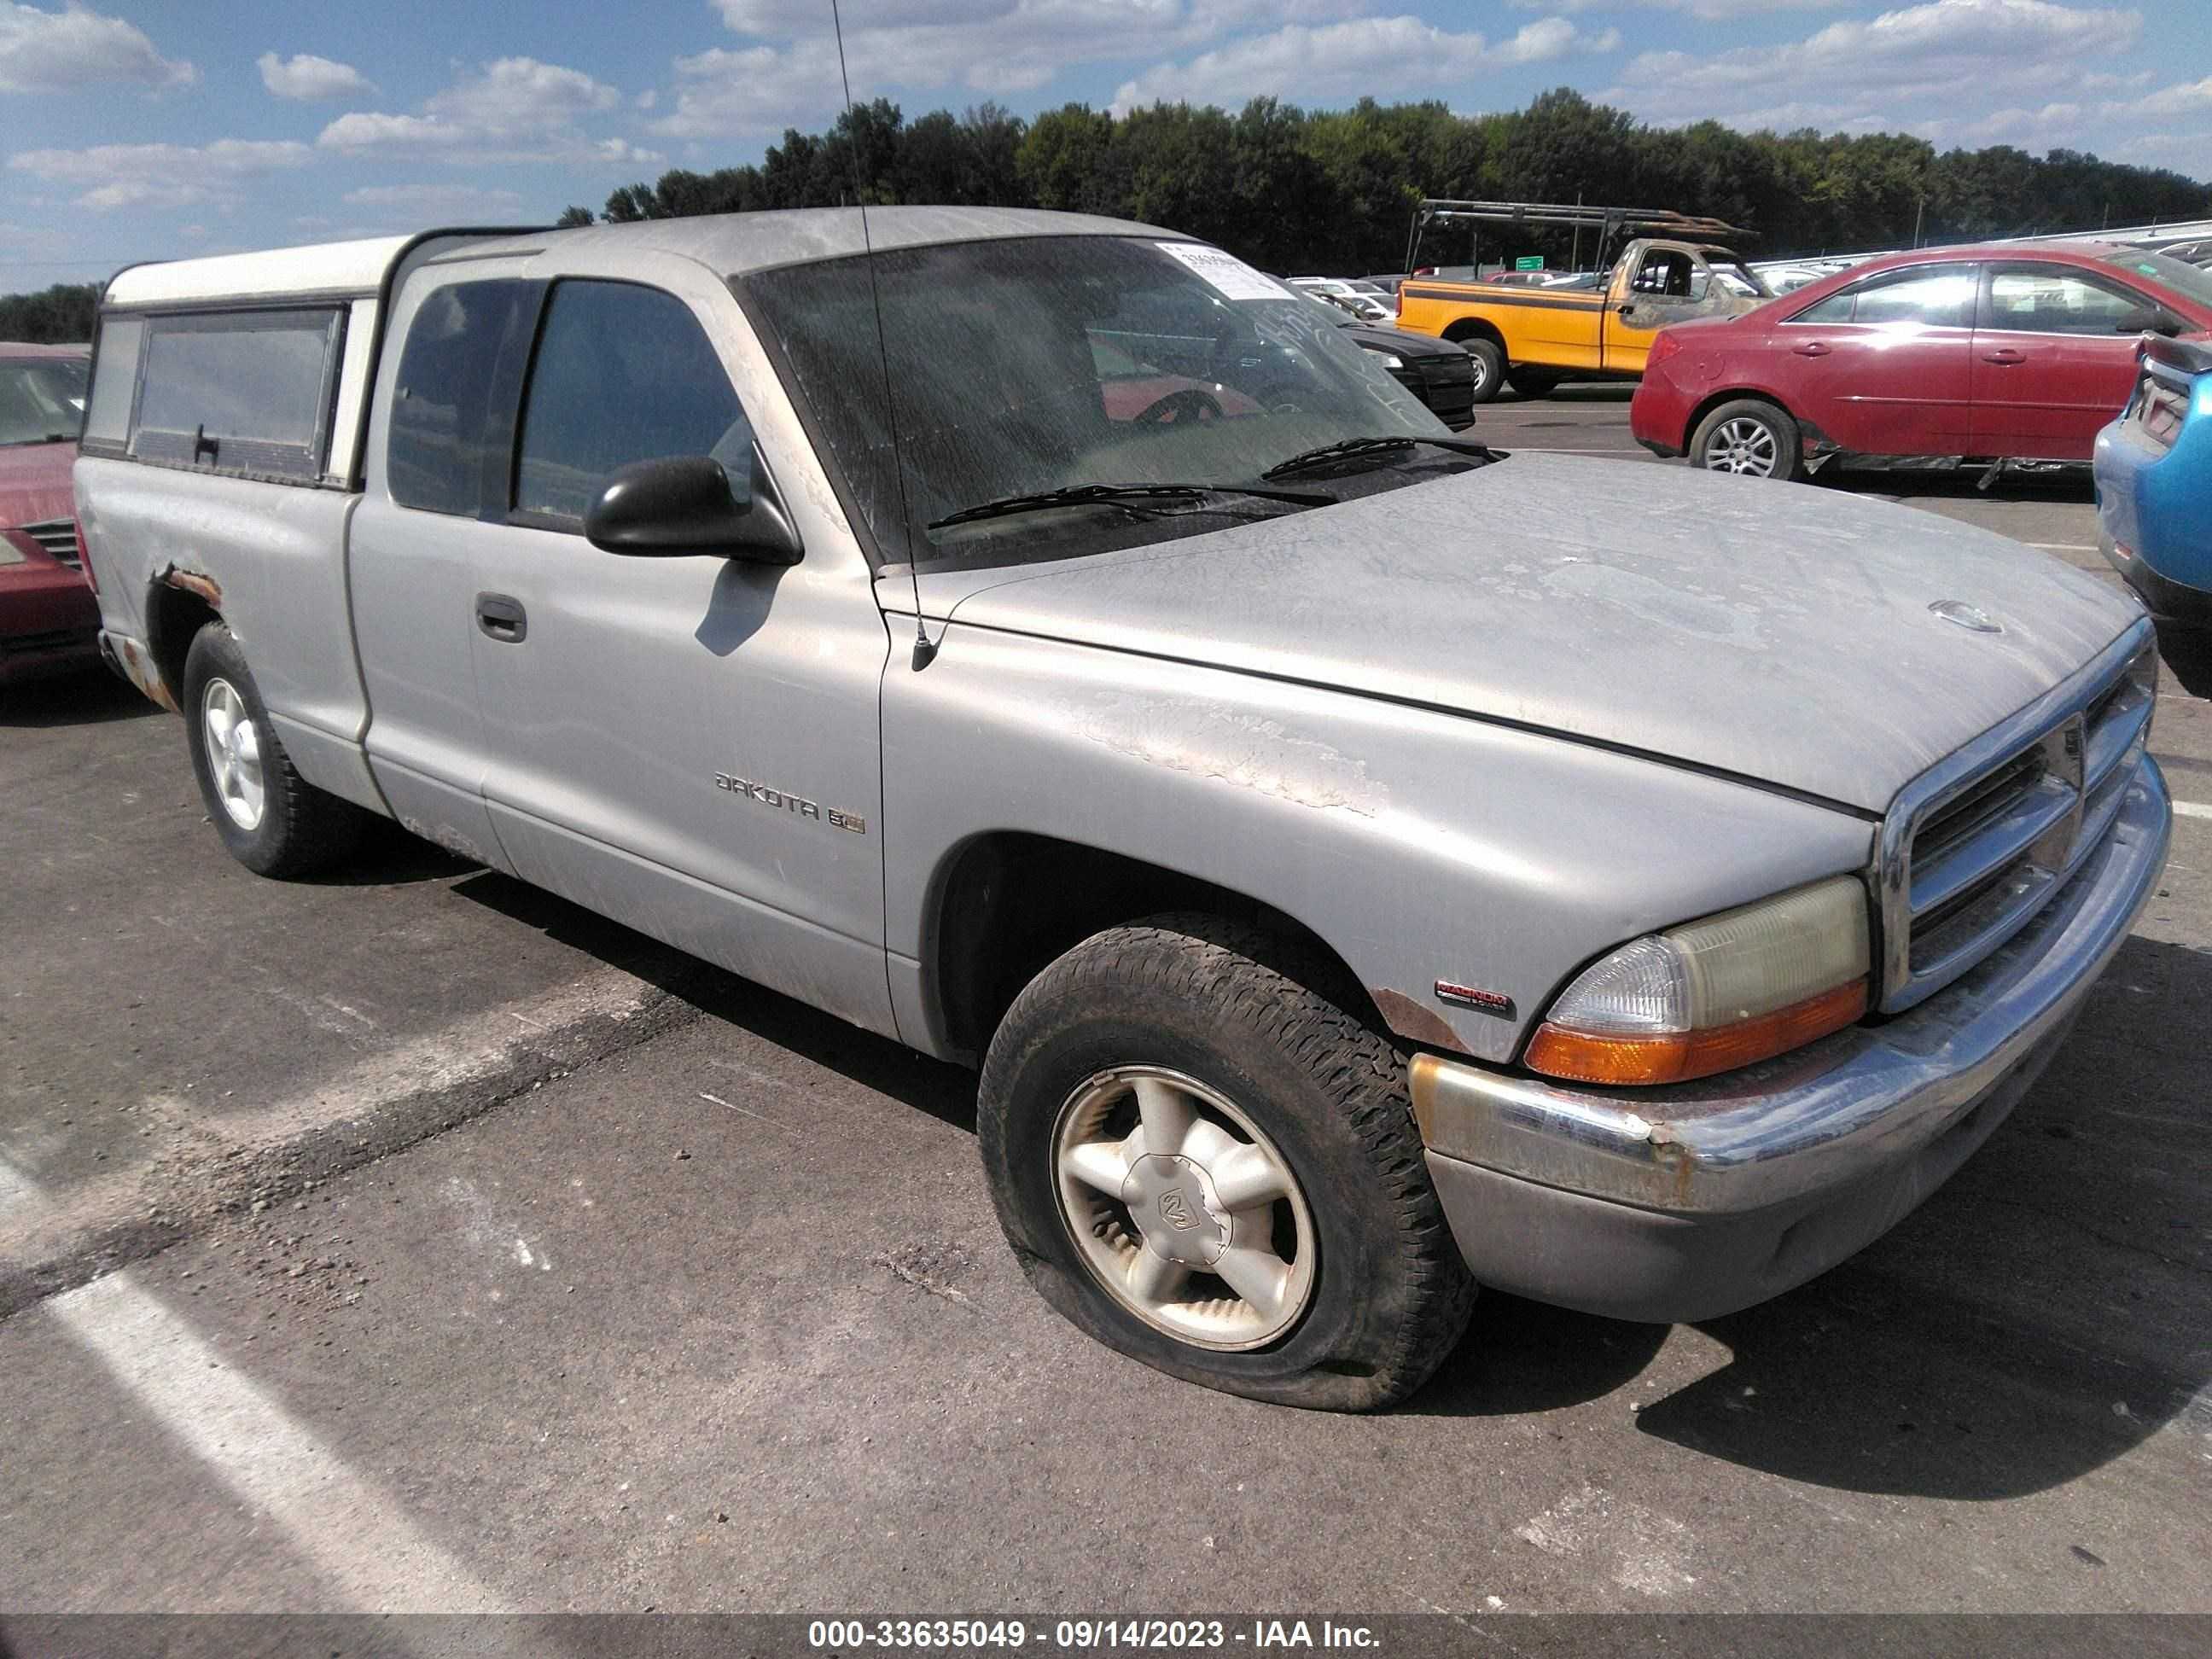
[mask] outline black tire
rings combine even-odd
[[[1471,391],[1471,402],[1479,405],[1493,401],[1504,381],[1506,374],[1506,359],[1503,349],[1496,343],[1478,335],[1462,338],[1455,342],[1465,349],[1474,362],[1474,380]]]
[[[1691,436],[1687,454],[1692,465],[1700,469],[1790,481],[1797,478],[1802,471],[1801,438],[1796,421],[1780,406],[1759,397],[1732,399],[1713,408],[1698,424]],[[1729,450],[1741,459],[1732,464],[1723,464],[1717,458],[1726,447],[1719,441],[1723,429],[1734,422],[1748,423],[1764,434],[1763,443],[1771,448],[1771,459],[1762,461],[1758,440],[1747,448],[1740,446]]]
[[[294,769],[275,731],[243,653],[224,623],[206,623],[191,641],[185,663],[182,703],[194,770],[210,822],[233,856],[256,873],[277,878],[298,877],[325,869],[353,851],[369,817],[361,808],[307,783]],[[205,734],[210,688],[217,680],[234,690],[252,723],[258,752],[263,806],[258,823],[249,829],[234,819],[218,787]]]
[[[1562,382],[1564,377],[1555,372],[1516,367],[1509,372],[1508,382],[1517,395],[1527,399],[1540,399],[1548,397]]]
[[[1105,1345],[1177,1378],[1259,1400],[1314,1409],[1373,1410],[1395,1404],[1431,1376],[1463,1333],[1475,1293],[1430,1179],[1407,1100],[1404,1060],[1394,1045],[1321,991],[1329,976],[1262,931],[1203,915],[1160,915],[1093,936],[1048,966],[1017,998],[990,1044],[979,1090],[978,1140],[1003,1231],[1036,1290],[1061,1315]],[[1312,1290],[1298,1322],[1267,1346],[1235,1352],[1206,1347],[1158,1329],[1106,1291],[1064,1219],[1054,1157],[1060,1114],[1099,1073],[1129,1066],[1161,1066],[1232,1098],[1276,1146],[1304,1193],[1318,1255]]]

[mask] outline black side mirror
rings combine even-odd
[[[605,551],[634,556],[714,556],[777,565],[794,565],[803,557],[800,541],[755,449],[743,484],[733,483],[720,463],[707,456],[675,457],[634,463],[609,474],[584,516],[586,538]]]
[[[2115,326],[2115,332],[2123,334],[2149,333],[2172,337],[2181,331],[2175,320],[2163,313],[2146,308],[2137,308],[2126,313]]]

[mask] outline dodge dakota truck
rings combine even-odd
[[[1760,278],[1726,246],[1656,238],[1631,240],[1600,288],[1511,288],[1494,283],[1409,278],[1400,289],[1399,326],[1462,344],[1475,360],[1477,403],[1492,400],[1504,384],[1527,397],[1541,397],[1566,380],[1634,380],[1641,375],[1651,342],[1660,329],[1694,317],[1735,315],[1771,298]]]
[[[457,232],[130,268],[106,286],[75,493],[112,664],[182,720],[214,833],[252,870],[292,876],[339,861],[376,816],[916,1049],[979,1069],[978,1145],[1002,1231],[1039,1293],[1083,1331],[1179,1378],[1306,1407],[1376,1408],[1418,1387],[1459,1340],[1478,1284],[1627,1319],[1703,1318],[1784,1291],[1882,1234],[1996,1129],[2040,1071],[2155,885],[2168,842],[2168,797],[2148,749],[2156,674],[2150,624],[2130,597],[2002,537],[1892,505],[1654,469],[1624,498],[1607,463],[1494,452],[1448,430],[1311,302],[1221,251],[1150,226],[1041,212],[915,208],[729,216],[530,233]]]

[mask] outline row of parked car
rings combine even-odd
[[[2212,271],[2168,253],[2088,242],[1919,250],[1864,262],[1735,315],[1685,320],[1656,336],[1630,407],[1632,433],[1648,449],[1709,470],[1785,481],[1839,457],[1899,465],[1966,458],[1985,462],[2094,462],[2107,554],[2154,609],[2187,621],[2212,619],[2212,446],[2191,425],[2212,400],[2203,337],[2212,331]]]
[[[2183,620],[2212,619],[2212,441],[2197,434],[2207,407],[2205,337],[2212,335],[2212,243],[2148,247],[2086,241],[1923,249],[1789,271],[1786,292],[1723,247],[1650,237],[1631,243],[1607,279],[1542,286],[1485,278],[1418,274],[1398,285],[1397,328],[1461,345],[1473,360],[1476,404],[1508,385],[1524,396],[1545,396],[1565,379],[1634,380],[1631,431],[1646,448],[1710,471],[1790,481],[1836,461],[1898,466],[2094,462],[2108,555],[2156,611]]]
[[[1607,278],[1563,283],[1563,273],[1492,273],[1486,285],[1511,291],[1507,303],[1435,275],[1287,280],[1448,426],[1464,428],[1501,382],[1540,397],[1566,378],[1638,376],[1631,429],[1644,447],[1706,470],[1787,481],[1831,463],[2094,462],[2107,555],[2157,613],[2212,623],[2212,245],[2145,248],[2087,242],[1918,250],[1798,272],[1786,293],[1752,293],[1775,273],[1748,269],[1723,250],[1650,240],[1632,245]],[[82,567],[69,477],[88,394],[85,348],[0,344],[0,683],[83,665],[94,657],[97,609]],[[1120,390],[1158,392],[1166,384],[1130,380]]]

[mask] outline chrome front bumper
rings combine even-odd
[[[2127,936],[2165,865],[2172,813],[2157,764],[2144,757],[2129,781],[2114,828],[2033,923],[1947,990],[1885,1024],[1857,1026],[1771,1062],[1703,1082],[1644,1091],[1577,1090],[1425,1054],[1412,1066],[1413,1106],[1457,1239],[1479,1280],[1546,1300],[1630,1317],[1691,1318],[1747,1305],[1812,1276],[1879,1236],[1935,1188],[1996,1127],[2050,1056],[2091,985]]]

